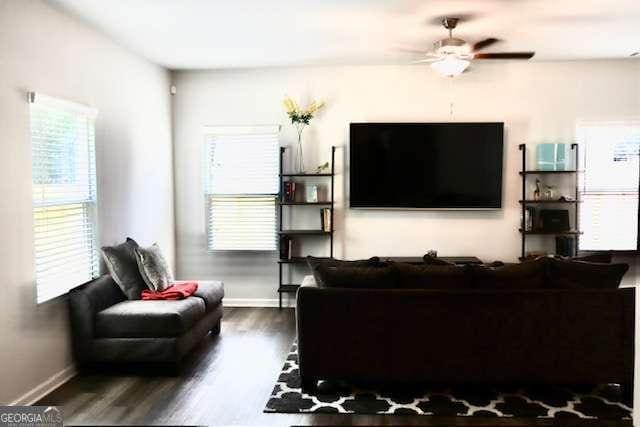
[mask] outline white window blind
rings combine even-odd
[[[279,155],[278,126],[255,126],[253,127],[224,127],[206,128],[206,193],[208,250],[219,250],[274,251],[277,247],[276,230],[277,226],[276,207],[276,200],[279,189]]]
[[[38,94],[30,93],[30,118],[32,153],[32,192],[33,202],[35,261],[35,273],[38,303],[54,298],[98,275],[98,262],[95,237],[96,227],[96,174],[95,170],[94,125],[97,111],[84,106]]]
[[[577,131],[581,147],[584,151],[581,168],[585,170],[580,183],[580,197],[582,201],[580,208],[580,227],[584,232],[579,241],[580,250],[636,250],[638,246],[638,202],[640,175],[639,153],[640,145],[640,123],[584,123],[579,125]]]

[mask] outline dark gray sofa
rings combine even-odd
[[[194,295],[183,300],[169,301],[156,301],[128,300],[110,275],[105,275],[69,292],[69,303],[73,350],[77,363],[82,366],[102,362],[148,362],[177,363],[201,340],[210,332],[219,333],[223,309],[222,300],[224,296],[224,290],[221,282],[209,281],[198,281],[198,290]]]

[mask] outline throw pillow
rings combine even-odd
[[[148,288],[156,292],[161,292],[173,284],[174,280],[167,263],[158,245],[155,243],[149,248],[137,247],[135,250],[139,271]]]
[[[434,257],[428,254],[423,255],[423,260],[424,264],[431,265],[454,265],[456,264],[447,261],[440,258]]]
[[[627,264],[609,264],[580,261],[555,259],[550,259],[549,264],[549,275],[550,285],[555,288],[564,289],[583,289],[587,288],[606,289],[614,289],[618,288],[623,277],[629,267]]]
[[[140,299],[142,290],[147,289],[145,282],[140,273],[136,258],[135,250],[138,246],[137,242],[131,238],[127,238],[125,242],[114,246],[105,246],[100,249],[108,271],[113,279],[129,300],[136,300]]]
[[[361,266],[342,266],[320,265],[317,269],[317,273],[320,279],[321,286],[328,287],[355,288],[382,289],[393,288],[395,284],[393,270],[389,267]]]
[[[415,265],[404,263],[395,263],[392,265],[397,277],[397,287],[405,289],[442,289],[446,290],[461,289],[468,289],[470,286],[470,279],[467,266],[445,265]]]
[[[540,258],[533,261],[529,261],[518,264],[506,264],[501,266],[495,267],[480,265],[473,265],[469,267],[472,275],[473,288],[478,289],[538,289],[549,287],[547,279],[547,258]]]
[[[347,267],[380,267],[386,265],[386,264],[380,261],[379,257],[373,257],[366,260],[356,260],[352,261],[340,260],[333,258],[321,258],[310,256],[306,256],[307,265],[308,265],[318,285],[323,286],[322,279],[318,273],[318,269],[320,266]]]

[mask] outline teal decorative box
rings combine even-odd
[[[538,170],[556,171],[567,170],[569,165],[568,164],[569,159],[568,152],[568,144],[558,143],[544,143],[537,145],[537,166]]]

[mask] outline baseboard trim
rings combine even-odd
[[[276,298],[223,298],[223,305],[227,307],[279,307],[279,300]],[[287,299],[286,295],[283,299],[283,307],[295,307],[295,298],[291,297]]]
[[[71,365],[63,369],[32,389],[27,392],[17,399],[9,404],[10,406],[21,405],[19,406],[33,405],[48,394],[68,381],[78,373],[75,365]]]

